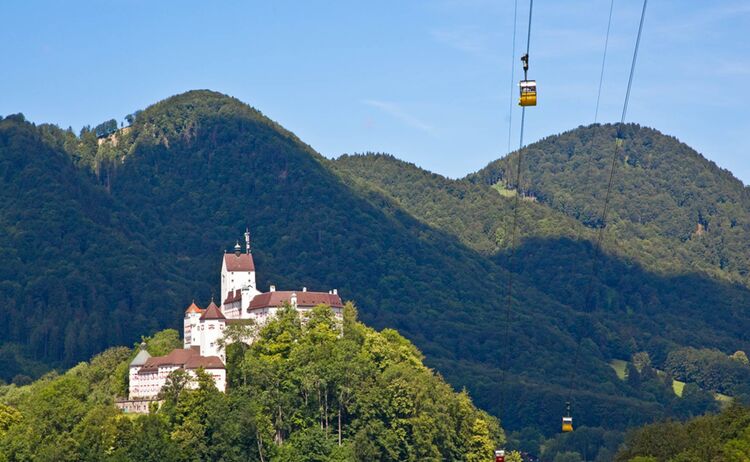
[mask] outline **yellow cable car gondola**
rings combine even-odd
[[[520,91],[519,106],[536,106],[537,102],[537,97],[536,82],[533,80],[522,80],[519,85],[520,85]]]
[[[523,63],[524,75],[524,79],[519,82],[520,92],[519,105],[524,107],[529,106],[536,106],[537,102],[537,95],[536,80],[527,80],[527,75],[529,64],[528,65],[529,59],[528,54],[524,54],[521,59]]]
[[[566,404],[566,414],[562,418],[562,432],[566,433],[567,432],[573,432],[573,419],[571,415],[571,406],[569,400]]]
[[[573,430],[573,418],[568,416],[564,416],[562,419],[562,432],[572,432]]]

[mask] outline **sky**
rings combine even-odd
[[[7,0],[0,3],[0,116],[21,112],[31,121],[75,128],[117,119],[172,95],[193,89],[211,89],[239,98],[286,127],[326,157],[336,157],[344,153],[385,152],[451,178],[461,177],[518,148],[520,109],[515,105],[522,50],[526,45],[529,0],[519,0],[515,55],[512,48],[515,0],[242,1],[136,0],[52,1]],[[651,0],[648,7],[627,120],[652,127],[683,141],[749,185],[750,84],[750,1]],[[529,78],[538,80],[539,106],[527,110],[524,144],[593,122],[610,0],[535,0],[532,20]],[[641,0],[615,0],[598,121],[619,122],[642,4]]]

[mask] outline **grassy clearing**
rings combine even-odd
[[[628,361],[614,359],[609,363],[611,367],[616,371],[617,377],[621,380],[625,380],[627,376],[626,372],[627,362]]]
[[[502,185],[499,183],[497,183],[492,186],[493,190],[494,188],[501,196],[508,197],[514,197],[516,193],[515,194],[515,190],[511,189],[507,189]]]
[[[719,404],[722,409],[729,405],[733,400],[733,398],[732,397],[721,393],[715,393],[717,392],[713,393],[714,397],[714,398]]]
[[[628,362],[623,360],[616,360],[611,360],[609,364],[613,369],[620,380],[625,380],[627,377],[627,368]],[[673,379],[672,388],[676,396],[682,398],[686,383],[678,380]],[[714,392],[713,395],[715,400],[719,402],[723,407],[732,402],[733,398],[730,396]],[[655,369],[656,373],[661,377],[663,377],[667,374],[663,371]]]
[[[683,394],[685,383],[677,380],[673,380],[672,387],[675,394],[676,395],[681,398]]]

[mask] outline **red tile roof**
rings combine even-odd
[[[232,303],[234,302],[241,301],[242,297],[241,293],[241,289],[237,289],[236,291],[232,292],[228,292],[227,296],[223,303],[226,304]]]
[[[207,369],[221,369],[225,368],[224,364],[218,356],[214,356],[205,357],[201,356],[190,358],[184,365],[185,369],[197,369],[200,367]]]
[[[253,259],[252,254],[241,254],[238,256],[234,253],[224,253],[224,260],[226,267],[228,271],[235,271],[244,272],[255,271],[254,263]]]
[[[199,350],[192,349],[175,349],[165,356],[150,357],[139,371],[139,373],[155,372],[161,366],[173,365],[182,366],[193,356],[199,356]]]
[[[210,304],[206,309],[201,316],[200,320],[214,320],[218,319],[222,320],[226,319],[222,312],[212,300]]]
[[[191,313],[202,313],[203,311],[204,310],[194,303],[194,300],[188,308],[187,308],[185,312],[186,314]]]
[[[274,291],[260,294],[254,297],[249,306],[249,309],[253,309],[269,307],[277,307],[284,304],[284,302],[291,303],[291,294],[296,293],[298,307],[313,307],[322,304],[337,308],[342,308],[343,304],[339,295],[322,292],[292,291]]]
[[[149,358],[139,371],[138,374],[144,374],[152,372],[157,372],[160,366],[175,366],[182,367],[186,369],[197,369],[198,367],[211,368],[224,368],[224,365],[220,358],[215,356],[206,357],[200,356],[199,348],[193,348],[187,349],[175,349],[165,356],[153,357]]]

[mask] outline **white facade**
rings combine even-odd
[[[225,354],[222,348],[220,348],[219,341],[223,336],[226,325],[226,321],[223,319],[207,319],[201,321],[199,326],[200,332],[200,352],[202,356],[218,356],[224,362],[226,361]]]
[[[157,397],[162,388],[165,384],[169,374],[178,369],[184,368],[180,365],[171,364],[169,365],[159,366],[156,370],[145,372],[139,372],[140,367],[135,368],[131,367],[130,376],[130,391],[129,396],[130,400],[151,400]],[[213,377],[216,386],[219,391],[226,391],[226,371],[224,367],[219,368],[204,368],[205,372]],[[197,388],[196,373],[197,368],[188,368],[187,372],[193,380],[189,381],[186,387],[193,389]]]
[[[260,293],[256,288],[255,275],[255,271],[233,271],[227,268],[227,259],[232,258],[232,254],[227,254],[227,258],[223,261],[221,277],[221,295],[222,299],[226,298],[228,294],[233,293],[239,290],[243,292],[243,299],[247,293],[248,302],[251,298]]]

